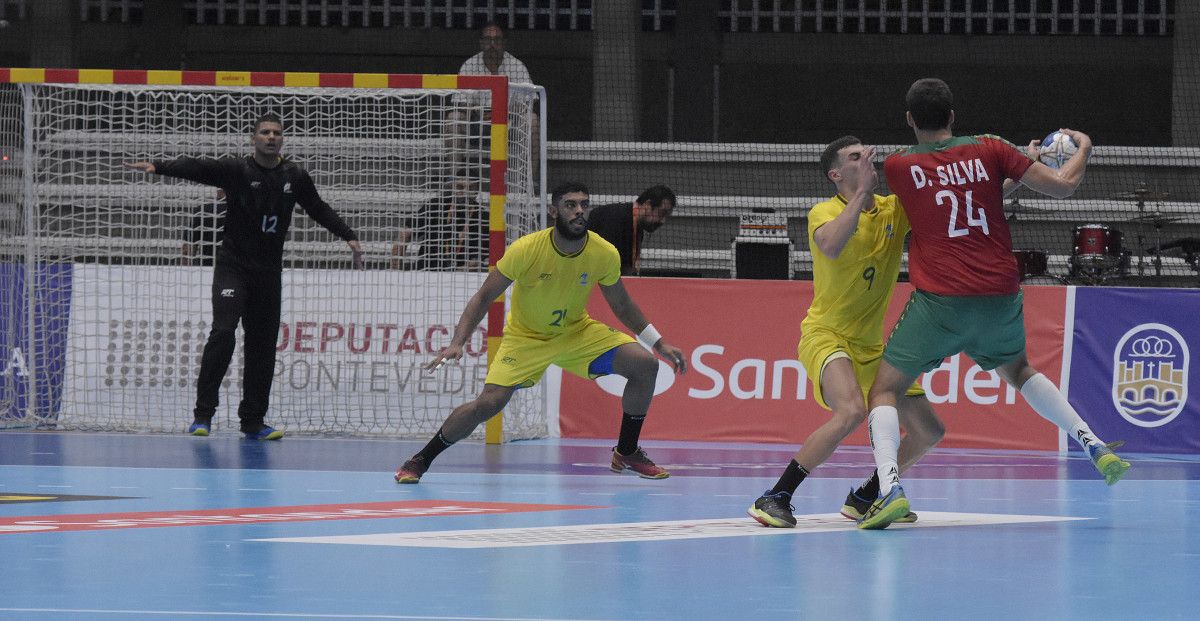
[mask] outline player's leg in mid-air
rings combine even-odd
[[[1120,446],[1124,442],[1103,443],[1070,404],[1051,380],[1028,364],[1026,355],[1022,352],[1018,357],[999,366],[997,370],[1001,377],[1020,392],[1022,396],[1034,411],[1063,430],[1081,446],[1109,486],[1119,481],[1131,466],[1129,462],[1122,460],[1112,449]]]
[[[1023,312],[1023,293],[1017,293],[987,305],[990,316],[984,314],[979,336],[972,340],[965,352],[985,370],[995,369],[1004,380],[1018,390],[1033,410],[1065,432],[1079,444],[1109,485],[1113,485],[1123,477],[1130,465],[1111,450],[1122,443],[1106,444],[1096,436],[1052,381],[1029,365],[1026,353],[1026,341]],[[980,313],[978,300],[970,300],[971,310]]]

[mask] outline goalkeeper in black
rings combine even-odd
[[[278,440],[284,433],[264,424],[273,377],[281,309],[282,252],[295,205],[299,204],[310,217],[350,245],[355,268],[361,267],[362,253],[356,234],[319,195],[307,170],[279,155],[284,141],[282,119],[271,113],[256,119],[251,137],[252,155],[242,158],[227,157],[219,159],[182,157],[172,160],[125,163],[131,169],[189,180],[221,188],[226,194],[228,206],[221,245],[217,250],[212,286],[213,325],[202,355],[193,424],[187,429],[191,435],[208,436],[218,402],[219,390],[235,350],[235,329],[241,320],[244,332],[243,397],[238,409],[241,430],[249,439]]]

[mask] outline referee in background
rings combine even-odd
[[[362,267],[362,252],[355,232],[320,197],[307,170],[279,155],[284,141],[282,120],[275,114],[265,114],[255,121],[251,137],[252,155],[242,158],[227,157],[219,159],[182,157],[172,160],[125,163],[126,168],[193,181],[223,189],[228,204],[221,246],[217,249],[212,288],[213,325],[202,356],[193,424],[187,430],[191,435],[208,436],[218,402],[220,385],[229,367],[235,348],[235,329],[241,320],[244,331],[243,397],[238,409],[241,430],[249,440],[279,440],[284,434],[264,423],[272,383],[281,310],[282,251],[296,203],[300,205],[310,217],[351,246],[354,268]]]

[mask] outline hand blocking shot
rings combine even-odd
[[[424,367],[428,372],[461,359],[466,341],[486,315],[489,304],[512,286],[512,299],[504,333],[480,394],[473,400],[455,408],[429,443],[404,463],[394,475],[397,483],[417,484],[440,453],[472,433],[474,429],[500,412],[518,389],[536,385],[551,363],[588,380],[615,373],[628,380],[621,400],[622,414],[618,440],[611,457],[611,471],[632,473],[647,479],[667,479],[669,472],[652,461],[637,443],[651,402],[659,366],[655,354],[664,357],[679,374],[687,371],[685,353],[667,342],[630,297],[621,280],[620,255],[614,246],[589,229],[590,193],[583,184],[571,182],[561,185],[552,192],[553,227],[523,236],[513,243],[463,310],[449,345]],[[617,318],[638,337],[634,338],[589,317],[585,305],[596,284]]]

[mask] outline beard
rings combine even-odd
[[[565,239],[572,241],[581,239],[587,235],[588,230],[586,226],[579,232],[577,233],[571,230],[569,223],[564,221],[561,219],[555,219],[555,227],[559,234]]]
[[[639,224],[640,228],[647,233],[652,233],[657,230],[662,226],[663,222],[654,222],[650,223]]]

